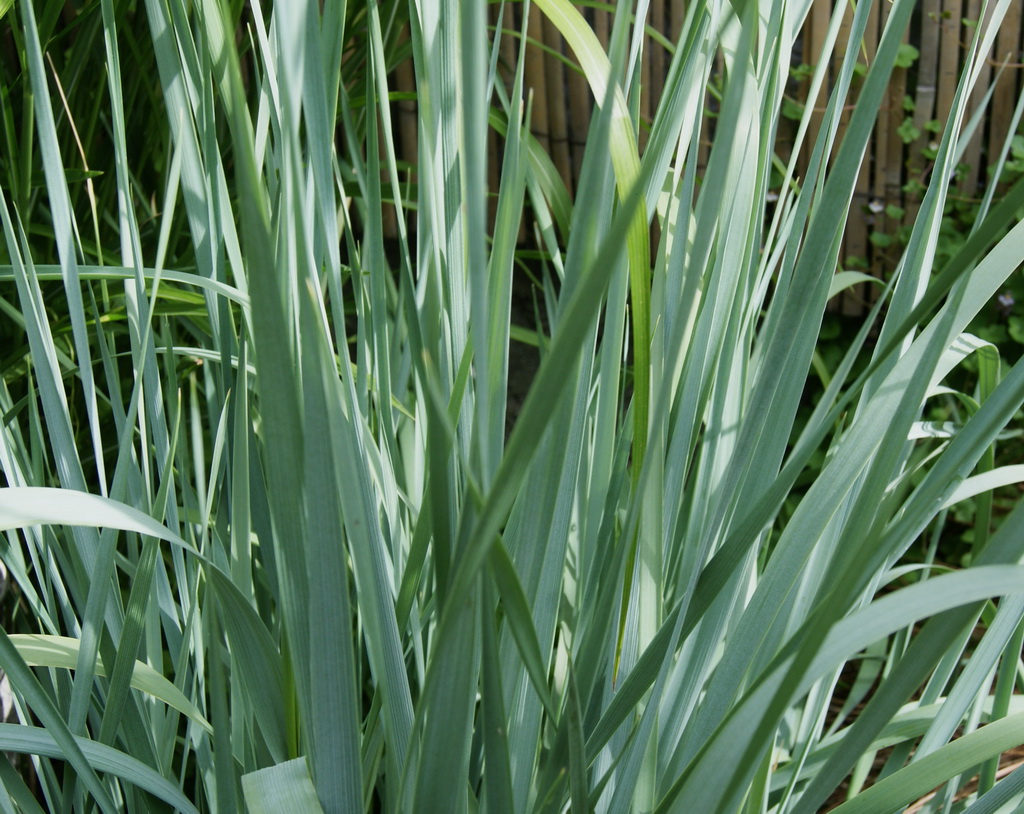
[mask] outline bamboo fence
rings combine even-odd
[[[937,129],[949,114],[966,51],[978,23],[982,0],[920,0],[905,40],[910,64],[894,69],[886,107],[879,119],[857,184],[840,263],[865,267],[878,277],[893,269],[899,257],[898,243],[884,241],[913,219],[920,201],[913,186],[927,181]],[[531,131],[551,157],[570,194],[577,188],[593,101],[587,85],[558,31],[533,7],[527,22],[526,86],[533,92]],[[1015,106],[1024,88],[1024,3],[1014,2],[1008,12],[970,100],[968,116],[981,105],[991,85],[992,97],[989,111],[965,150],[956,182],[955,198],[967,202],[981,199],[987,180],[987,169],[1004,150]],[[642,122],[638,137],[642,150],[672,56],[658,38],[647,34],[642,47],[639,108]],[[836,0],[815,0],[794,51],[793,65],[817,66]],[[848,3],[838,44],[829,69],[834,76],[848,47],[857,47],[865,64],[872,60],[889,12],[889,3],[875,1],[863,43],[853,46],[846,36],[853,15]],[[650,0],[648,24],[670,42],[678,40],[686,5],[680,0]],[[797,163],[803,169],[821,121],[827,87],[817,100],[806,99],[810,81],[796,75],[788,92],[795,105],[815,105],[811,131]],[[520,4],[508,3],[501,5],[503,35],[501,61],[513,66],[522,22]],[[401,150],[410,162],[416,162],[415,102],[398,102]],[[604,45],[610,40],[610,8],[580,3],[579,7]],[[393,81],[399,93],[414,94],[416,82],[409,62],[398,67]],[[788,160],[796,123],[779,134],[776,149],[781,159]],[[867,291],[852,291],[841,307],[850,314],[862,310]],[[500,157],[498,136],[492,133],[491,185],[497,185]],[[707,160],[713,122],[706,117],[698,162]]]

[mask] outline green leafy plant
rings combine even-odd
[[[21,69],[5,71],[6,141],[34,147],[3,162],[3,309],[13,323],[0,396],[0,525],[17,626],[0,631],[0,658],[22,723],[0,724],[0,749],[30,754],[41,804],[23,776],[0,767],[0,804],[5,810],[130,811],[559,811],[815,812],[846,781],[842,813],[896,811],[941,785],[932,809],[950,804],[974,775],[967,811],[992,811],[1021,797],[1021,771],[996,779],[999,754],[1024,742],[1020,687],[1024,510],[994,511],[991,490],[1023,480],[1019,465],[994,466],[995,452],[1024,400],[1024,365],[1008,366],[967,327],[1024,261],[1023,183],[980,207],[975,231],[932,273],[975,64],[987,54],[1008,2],[995,3],[977,31],[898,272],[842,355],[816,353],[828,299],[865,276],[834,273],[862,162],[915,3],[895,0],[868,70],[846,49],[802,178],[772,150],[805,3],[690,2],[643,155],[638,152],[636,101],[646,40],[624,4],[617,6],[608,49],[566,0],[534,0],[533,9],[560,31],[595,97],[585,160],[573,199],[531,133],[523,50],[498,70],[503,35],[481,3],[408,4],[409,40],[398,33],[402,6],[298,1],[269,8],[210,0],[117,5],[105,0],[73,21],[85,41],[56,28],[58,4],[17,3],[6,15]],[[506,438],[512,296],[523,212],[548,259],[538,372]],[[968,567],[904,560],[909,549],[940,534],[947,511],[975,500]],[[401,164],[389,73],[408,47],[417,85],[415,185]],[[80,151],[88,157],[106,137],[113,158],[90,192],[72,191],[71,124],[102,120]],[[43,54],[62,49],[102,62],[103,84],[70,83],[65,116]],[[860,42],[872,16],[866,1],[838,6],[810,84],[816,97],[841,31]],[[697,173],[705,100],[714,81],[717,111],[707,168]],[[971,392],[954,390],[949,378],[972,356],[981,372]],[[155,71],[160,91],[146,94],[132,67],[137,52]],[[396,208],[397,249],[385,252],[385,205]],[[867,768],[886,749],[885,780],[863,789]],[[950,399],[961,408],[936,426],[928,410]],[[807,382],[822,384],[809,415],[798,413]],[[810,127],[811,109],[800,112],[795,157]],[[500,160],[500,180],[488,187],[488,160]],[[489,130],[500,134],[500,156],[488,156]]]

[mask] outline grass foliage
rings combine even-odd
[[[162,811],[673,812],[810,814],[846,782],[844,813],[897,811],[938,787],[927,811],[1008,812],[1024,798],[1024,769],[996,778],[999,754],[1024,742],[1021,643],[1024,632],[1024,509],[994,513],[991,491],[1024,478],[995,454],[1024,401],[1024,363],[1002,366],[997,351],[964,331],[1024,260],[1023,183],[987,200],[968,239],[942,268],[933,264],[950,177],[977,121],[965,109],[1009,0],[984,4],[916,222],[891,281],[840,363],[830,370],[815,353],[827,300],[859,277],[834,273],[855,184],[915,2],[882,2],[888,25],[864,79],[850,92],[872,2],[839,3],[812,81],[824,112],[803,178],[774,154],[790,59],[808,1],[692,0],[642,154],[637,141],[645,4],[618,3],[608,51],[568,0],[533,0],[534,9],[560,30],[596,101],[578,190],[571,197],[528,127],[535,99],[524,84],[523,30],[494,30],[485,3],[162,0],[87,3],[3,2],[0,302],[5,318],[0,397],[0,554],[11,581],[0,655],[21,724],[0,725],[0,749],[32,756],[19,772],[0,766],[0,811]],[[400,164],[389,76],[402,58],[415,65],[418,161]],[[535,326],[512,326],[510,311],[523,227],[541,246]],[[542,362],[509,437],[505,437],[510,342],[535,341]],[[947,510],[974,500],[970,565],[955,569],[934,558]],[[826,385],[810,416],[796,417],[809,374]],[[966,358],[980,371],[971,393],[949,385]],[[387,208],[397,209],[397,251],[385,247]],[[705,170],[696,172],[707,117],[714,135]],[[500,156],[487,155],[490,130],[502,133]],[[773,171],[786,173],[778,201],[769,189]],[[838,74],[826,76],[832,50],[845,54]],[[488,186],[488,160],[500,161],[500,184]],[[883,781],[863,787],[879,754]]]

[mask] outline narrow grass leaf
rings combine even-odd
[[[534,690],[552,719],[558,718],[547,684],[547,673],[531,611],[513,565],[502,543],[498,540],[491,548],[490,570],[499,594],[506,617],[506,622],[515,641]]]
[[[836,814],[864,814],[881,811],[894,811],[916,800],[947,780],[980,765],[987,760],[1024,743],[1024,713],[996,721],[962,737],[914,763],[885,778],[835,809]]]
[[[41,634],[10,634],[9,639],[28,665],[72,670],[76,668],[79,649],[79,640],[70,637]],[[205,730],[212,733],[212,727],[194,704],[173,684],[149,665],[136,660],[131,672],[131,687],[147,694],[184,714]],[[107,675],[103,660],[98,660],[94,671],[100,676]]]
[[[174,783],[169,781],[149,766],[122,752],[82,737],[75,737],[75,743],[86,761],[97,770],[112,774],[148,792],[186,814],[198,814],[198,810]],[[67,755],[60,743],[60,739],[48,725],[45,729],[32,726],[9,724],[0,724],[0,749],[64,759]],[[104,798],[99,796],[98,800],[102,805]]]
[[[324,810],[320,804],[304,758],[297,758],[274,766],[244,775],[242,779],[243,794],[250,814],[278,814],[285,811],[301,814],[321,814]]]
[[[260,726],[269,751],[274,760],[280,762],[284,760],[288,752],[287,745],[284,682],[282,660],[277,648],[260,618],[228,577],[215,568],[210,568],[206,572],[217,597],[223,627],[240,674],[239,678],[249,697],[249,706]]]
[[[966,479],[958,486],[947,499],[941,508],[948,508],[962,501],[998,488],[1019,483],[1024,480],[1024,465],[1007,465]]]
[[[97,775],[94,767],[83,751],[81,740],[70,732],[54,702],[24,660],[6,632],[0,628],[0,664],[13,686],[21,695],[45,729],[39,736],[51,745],[52,751],[46,753],[68,761],[102,810],[111,814],[117,809],[109,793]],[[17,731],[24,728],[16,725],[3,725],[5,733],[8,726]],[[12,746],[6,745],[6,749],[14,750]]]
[[[49,487],[0,487],[0,531],[35,525],[62,525],[117,529],[145,534],[170,542],[188,551],[195,551],[176,534],[144,513],[116,500],[74,490]]]

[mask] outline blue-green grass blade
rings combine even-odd
[[[96,388],[92,375],[91,355],[85,323],[85,312],[77,269],[77,254],[75,244],[75,221],[69,197],[63,161],[59,149],[55,123],[34,11],[30,4],[22,8],[28,61],[28,73],[35,101],[36,126],[54,230],[66,292],[76,355],[79,359],[84,393],[99,481],[105,488],[106,478],[103,469],[102,441],[100,433],[97,412]],[[74,483],[65,483],[72,486],[81,486]]]
[[[609,149],[615,172],[620,203],[625,204],[641,174],[637,146],[626,104],[620,88],[612,83],[611,65],[597,38],[577,9],[564,0],[534,0],[564,36],[576,55],[599,105],[610,100],[612,108]],[[638,477],[643,462],[647,439],[650,392],[649,370],[650,320],[650,276],[646,200],[637,203],[627,236],[627,255],[629,259],[634,361],[634,471]]]
[[[583,814],[590,811],[585,745],[583,735],[583,726],[578,687],[571,658],[568,663],[566,702],[563,713],[567,733],[569,757],[569,781],[571,808],[572,814]]]
[[[328,396],[336,394],[337,372],[322,332],[305,329],[302,333],[302,356],[306,369],[303,381],[306,483],[306,537],[309,593],[310,682],[312,693],[308,708],[312,717],[305,723],[309,734],[311,767],[319,798],[326,812],[356,811],[362,804],[362,779],[360,762],[360,713],[346,553],[332,446],[323,442],[331,436]],[[311,296],[304,299],[304,325],[318,325]]]
[[[547,669],[540,647],[530,608],[508,553],[501,542],[497,541],[492,548],[490,568],[505,613],[506,623],[515,641],[533,687],[548,713],[554,719],[558,717],[547,684]]]
[[[251,814],[274,814],[285,811],[301,814],[321,814],[325,811],[321,806],[311,779],[305,758],[297,758],[274,766],[244,775],[242,779],[242,789],[247,808]]]
[[[171,282],[196,287],[225,298],[248,309],[249,297],[239,289],[225,283],[188,272],[164,268],[158,269],[146,267],[141,269],[142,276],[148,283],[158,278],[165,282]],[[105,266],[79,265],[78,270],[79,279],[84,281],[127,280],[135,279],[136,269],[118,266]],[[36,278],[41,281],[63,279],[59,266],[40,264],[35,266]],[[0,281],[14,280],[16,276],[15,269],[10,265],[0,265]],[[165,289],[162,293],[166,296],[171,293]]]
[[[203,615],[203,639],[209,655],[205,679],[210,716],[215,727],[211,738],[205,749],[199,750],[200,755],[206,754],[207,770],[213,774],[216,786],[212,796],[218,809],[230,810],[238,807],[239,773],[233,758],[232,739],[232,726],[236,717],[243,718],[228,696],[228,684],[227,671],[230,658],[224,647],[223,627],[220,623],[212,596],[215,592],[210,588],[209,612]],[[238,703],[237,696],[242,693],[233,692],[233,702]],[[246,726],[252,726],[251,720],[245,720]]]
[[[285,760],[288,754],[285,703],[285,692],[282,659],[277,647],[259,616],[227,576],[215,568],[208,568],[206,573],[217,598],[221,619],[241,681],[241,685],[248,695],[250,708],[253,712],[261,730],[271,757],[278,762]]]
[[[989,624],[981,641],[971,654],[969,661],[947,694],[945,702],[916,748],[913,760],[917,761],[940,748],[951,740],[958,727],[968,716],[970,711],[988,692],[992,672],[999,657],[1024,617],[1024,598],[1014,596],[1004,598],[1000,604],[995,617]]]
[[[1018,767],[988,790],[980,792],[979,798],[964,810],[964,814],[996,814],[1001,811],[1016,797],[1024,794],[1024,767]],[[998,761],[998,757],[994,759]]]
[[[542,362],[511,435],[494,483],[479,513],[471,536],[475,543],[458,564],[454,573],[449,601],[455,605],[465,596],[487,556],[490,546],[510,508],[519,483],[540,440],[549,415],[564,393],[563,384],[569,377],[601,304],[599,293],[604,291],[615,268],[614,259],[621,253],[636,210],[640,203],[641,187],[639,183],[617,215],[595,254],[599,259],[587,271],[560,316],[559,329],[553,337],[548,353]]]
[[[45,729],[45,733],[40,733],[40,740],[49,741],[50,749],[46,754],[66,760],[71,764],[78,777],[103,811],[113,814],[117,809],[107,789],[96,773],[96,769],[83,750],[85,740],[72,735],[61,714],[47,692],[33,673],[6,632],[0,628],[0,664],[15,689],[25,700],[31,710]],[[23,730],[21,726],[4,724],[0,732],[5,732],[8,726],[16,731]],[[15,747],[9,745],[12,737],[10,732],[4,748],[14,751]]]
[[[481,602],[481,590],[474,586],[464,613],[460,613],[451,624],[440,629],[430,657],[427,679],[418,706],[413,746],[409,751],[409,770],[405,778],[403,808],[414,811],[451,811],[458,814],[467,810],[467,779],[470,756],[472,721],[476,704],[475,691],[479,683],[480,643],[479,617],[472,607]]]
[[[0,782],[3,786],[3,792],[7,797],[5,812],[16,814],[21,811],[25,814],[45,814],[35,795],[26,784],[24,779],[9,761],[0,763]],[[13,803],[17,804],[20,808],[14,809]]]
[[[909,501],[905,514],[887,530],[879,548],[885,551],[920,532],[942,501],[942,495],[954,483],[977,461],[990,439],[1005,424],[1007,411],[1012,413],[1024,398],[1024,389],[1014,379],[1024,379],[1019,363],[1003,383],[1009,385],[996,392],[975,416],[976,423],[967,425],[963,434],[956,437]],[[911,650],[901,662],[892,680],[883,684],[869,704],[869,710],[876,708],[895,710],[924,679],[953,637],[945,627],[932,634],[939,620],[934,620],[911,645]],[[829,781],[837,783],[857,752],[858,744],[863,747],[884,719],[884,713],[878,715],[860,716],[854,725],[856,737],[847,737],[842,747],[815,779],[815,795],[805,791],[804,800],[824,799]],[[1014,561],[1016,543],[1013,533],[1024,519],[1024,513],[1018,508],[978,557],[978,564]],[[954,628],[974,623],[970,611],[949,626]],[[895,680],[907,674],[902,684]]]
[[[138,532],[170,542],[187,551],[197,554],[192,547],[176,534],[148,515],[119,501],[75,490],[50,487],[0,487],[0,531],[41,524],[95,527]]]
[[[273,529],[273,544],[284,609],[283,619],[295,668],[298,698],[309,699],[308,585],[306,554],[301,542],[303,537],[303,439],[292,305],[287,297],[294,284],[293,274],[280,274],[273,245],[268,197],[254,155],[252,126],[246,105],[235,43],[227,33],[224,7],[215,0],[204,3],[207,46],[226,111],[236,156],[243,249],[249,261],[248,277],[252,307],[252,341],[257,369],[256,387],[267,455],[265,465]],[[270,736],[279,748],[284,745],[284,728]],[[272,666],[281,668],[277,658]]]
[[[167,780],[150,767],[127,754],[81,737],[76,737],[75,742],[86,760],[97,770],[110,773],[150,793],[186,814],[198,814],[198,810],[176,785]],[[0,724],[0,747],[6,751],[13,751],[59,758],[65,757],[66,753],[61,744],[61,738],[49,727],[43,728],[10,724]]]
[[[69,637],[40,634],[9,634],[9,639],[28,665],[68,669],[76,669],[79,650],[79,640]],[[184,714],[205,731],[212,732],[212,727],[199,710],[178,688],[150,666],[134,659],[130,672],[130,683],[132,687],[151,696]],[[103,676],[107,674],[103,661],[97,661],[95,668],[96,675]]]
[[[498,636],[493,617],[495,605],[493,591],[485,589],[480,607],[482,643],[481,656],[481,697],[484,758],[485,762],[484,793],[489,811],[502,812],[515,812],[507,732],[507,717],[504,705],[504,695],[501,685],[501,670],[497,646]]]
[[[749,734],[750,722],[749,715],[769,700],[774,692],[782,690],[795,699],[808,690],[816,679],[872,642],[892,633],[914,620],[944,612],[996,595],[1019,593],[1021,566],[1000,565],[980,567],[935,578],[935,583],[919,583],[884,597],[863,610],[848,617],[834,627],[797,683],[787,685],[784,680],[798,648],[793,645],[781,653],[770,670],[766,672],[732,709],[722,725],[660,802],[658,811],[680,810],[680,794],[687,792],[686,800],[714,807],[724,792],[708,781],[708,770],[724,759],[727,752]],[[812,798],[805,793],[794,811],[805,811]]]
[[[870,812],[898,810],[924,795],[945,781],[979,765],[987,760],[1024,743],[1024,713],[996,721],[964,736],[878,782],[833,810],[839,814],[866,814]]]
[[[520,133],[520,144],[533,179],[542,195],[542,200],[546,201],[559,233],[567,239],[570,234],[570,223],[574,209],[571,197],[554,163],[533,134],[524,129]],[[507,117],[501,111],[492,108],[489,113],[489,124],[500,136],[507,137],[509,132]]]

